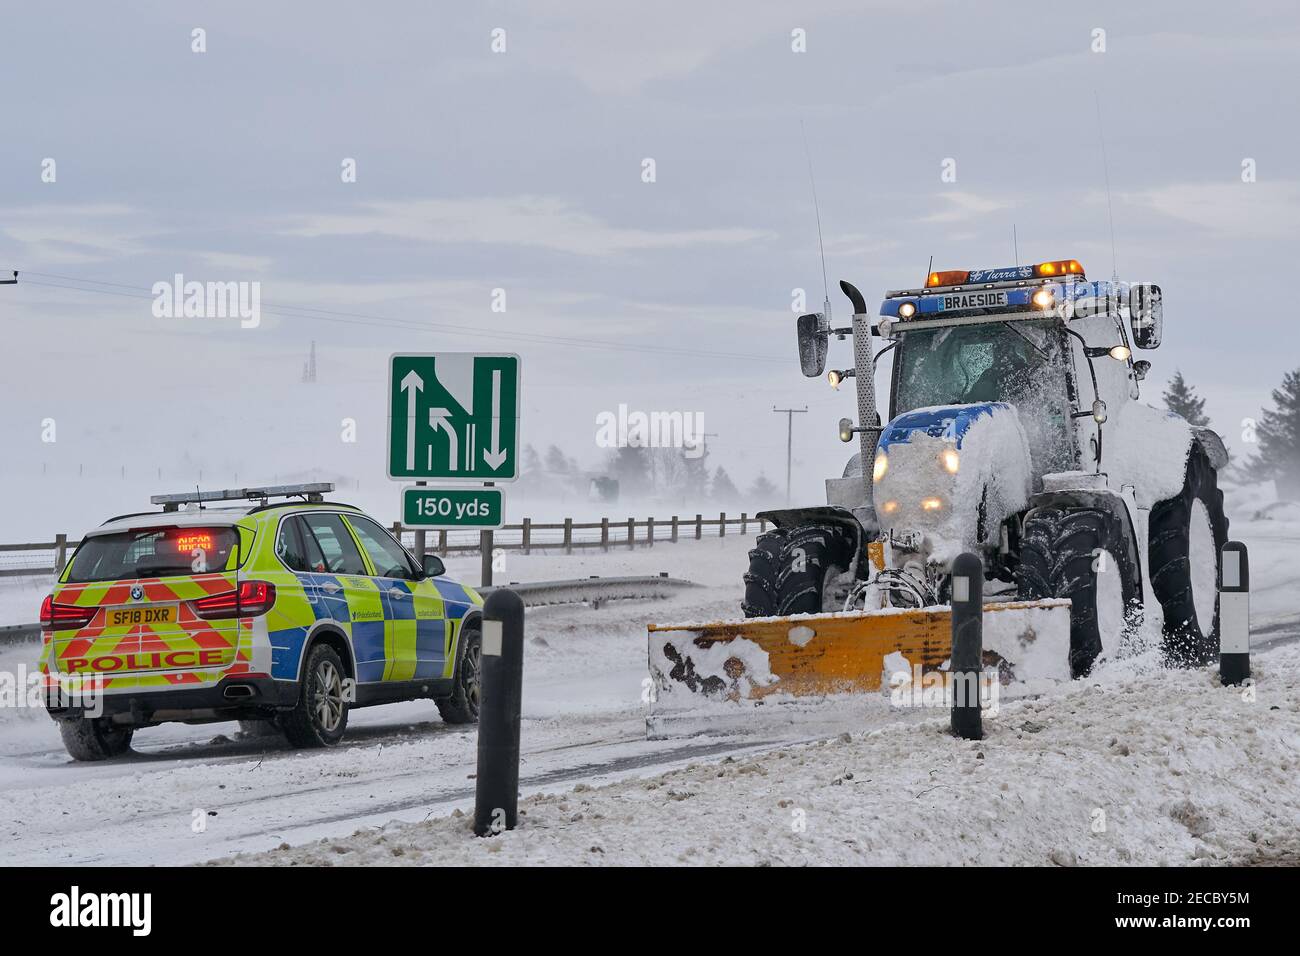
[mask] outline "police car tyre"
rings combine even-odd
[[[743,576],[745,588],[741,607],[745,618],[772,616],[776,614],[777,600],[777,578],[780,568],[781,552],[789,533],[785,529],[776,528],[759,535],[755,547],[749,551],[749,569]]]
[[[469,724],[478,722],[481,699],[481,633],[479,623],[475,621],[464,626],[458,644],[458,654],[454,678],[454,690],[451,697],[440,698],[435,701],[442,719],[449,724]]]
[[[304,663],[300,680],[299,699],[292,709],[281,715],[280,724],[290,744],[299,748],[316,748],[336,745],[343,736],[347,726],[348,708],[344,687],[345,671],[337,652],[327,644],[317,643],[312,646]]]
[[[134,729],[114,726],[104,718],[84,718],[58,720],[60,731],[65,748],[72,758],[79,761],[96,761],[120,755],[129,751]]]
[[[1162,606],[1164,620],[1163,649],[1167,662],[1180,666],[1200,666],[1212,661],[1220,651],[1219,608],[1216,583],[1222,550],[1228,539],[1228,520],[1224,513],[1222,492],[1217,485],[1217,475],[1205,452],[1195,444],[1190,453],[1181,494],[1156,504],[1149,517],[1149,565],[1153,593]]]
[[[817,613],[842,610],[841,606],[826,606],[827,580],[840,574],[851,565],[853,544],[851,536],[839,526],[806,525],[792,529],[783,544],[776,581],[777,595],[776,614],[783,616],[805,613]]]
[[[1129,627],[1135,626],[1136,576],[1128,557],[1128,543],[1118,522],[1101,510],[1085,508],[1069,509],[1046,507],[1033,511],[1024,522],[1020,560],[1016,573],[1021,600],[1060,598],[1071,600],[1069,660],[1072,678],[1087,676],[1104,645],[1114,647],[1121,642],[1122,634],[1102,634],[1103,620],[1126,621]],[[1099,574],[1118,574],[1119,588],[1099,588]],[[1099,598],[1115,601],[1119,606],[1098,608]]]
[[[274,719],[239,719],[240,734],[248,738],[270,738],[282,736],[282,731]]]

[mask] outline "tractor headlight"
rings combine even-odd
[[[921,505],[922,509],[927,512],[934,512],[943,509],[943,499],[936,497],[930,497],[922,500]]]
[[[887,472],[888,466],[888,457],[886,453],[882,451],[877,453],[874,461],[873,472],[873,481],[879,482]]]
[[[958,451],[954,448],[945,448],[941,453],[940,460],[945,470],[950,474],[957,474],[960,467],[960,456]]]
[[[1131,351],[1128,347],[1121,344],[1110,348],[1108,353],[1110,357],[1118,361],[1125,362],[1131,357]]]
[[[911,302],[904,302],[899,306],[898,313],[901,318],[906,319],[911,318],[916,312],[916,305]]]
[[[1033,294],[1032,299],[1033,305],[1041,309],[1049,309],[1053,307],[1055,303],[1055,299],[1054,292],[1050,289],[1045,288],[1037,291]]]

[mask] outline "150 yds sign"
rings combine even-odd
[[[403,489],[402,513],[404,526],[422,528],[468,528],[491,529],[500,527],[503,522],[503,491],[497,488],[478,488],[439,489],[423,487],[408,487]]]

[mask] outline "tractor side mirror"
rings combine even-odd
[[[824,372],[828,349],[829,321],[823,313],[800,315],[797,320],[797,332],[799,355],[802,373],[807,377],[818,377]]]
[[[1152,284],[1135,284],[1130,288],[1129,297],[1130,321],[1134,344],[1140,349],[1155,349],[1160,345],[1163,325],[1162,294],[1159,286]]]
[[[1138,381],[1144,381],[1152,366],[1150,361],[1140,360],[1133,363],[1134,374]]]

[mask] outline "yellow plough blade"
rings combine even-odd
[[[680,687],[722,699],[760,698],[774,694],[802,696],[879,691],[888,673],[920,667],[924,672],[939,667],[951,654],[951,617],[947,607],[894,609],[676,625],[648,625],[648,657],[651,675],[658,690],[667,691]],[[985,663],[1008,669],[1012,676],[1068,679],[1069,600],[986,603],[984,618]]]

